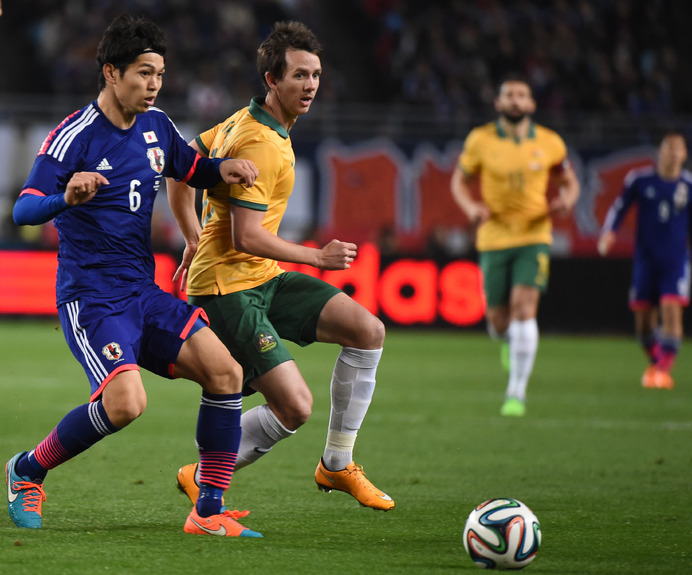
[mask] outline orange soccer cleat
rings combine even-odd
[[[198,463],[192,463],[179,468],[177,476],[177,486],[178,490],[189,498],[193,505],[195,505],[199,496],[199,487],[196,482],[195,479]]]
[[[201,517],[197,512],[194,506],[188,517],[184,526],[184,532],[194,534],[233,537],[246,537],[259,538],[263,537],[261,533],[249,529],[240,524],[226,513],[218,514],[207,517]]]
[[[674,386],[674,381],[670,373],[659,369],[655,365],[651,365],[644,373],[642,377],[642,386],[646,388],[655,389],[672,389]]]
[[[320,460],[315,472],[315,480],[319,489],[328,493],[333,489],[350,494],[363,506],[386,511],[393,509],[395,504],[391,497],[378,489],[366,478],[362,467],[352,462],[342,471],[329,471]]]

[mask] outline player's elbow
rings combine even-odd
[[[14,205],[12,214],[14,223],[20,226],[34,224],[33,220],[31,217],[31,210],[28,209],[28,204],[26,201],[22,201],[22,197],[20,197]]]
[[[232,239],[233,241],[233,247],[238,251],[246,253],[251,253],[247,250],[249,250],[249,242],[245,240],[247,239],[240,234],[234,234]]]
[[[19,215],[16,210],[13,210],[13,220],[16,225],[20,226],[27,225],[29,221],[25,221],[25,220],[20,213]]]
[[[232,237],[233,241],[233,245],[236,250],[247,254],[256,255],[257,247],[257,243],[252,235],[247,233],[238,232],[234,232]]]

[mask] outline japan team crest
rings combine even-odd
[[[688,201],[688,186],[683,182],[679,182],[676,187],[673,198],[674,206],[677,212],[681,211],[686,208]]]
[[[112,342],[103,347],[102,350],[103,355],[108,359],[113,361],[117,360],[121,358],[123,354],[122,350],[118,343]]]
[[[147,156],[150,161],[150,165],[153,170],[160,174],[162,173],[165,164],[164,153],[162,149],[158,147],[153,148],[149,148],[147,151]]]

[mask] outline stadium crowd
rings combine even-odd
[[[97,71],[94,59],[101,31],[118,14],[124,11],[151,17],[161,24],[169,39],[166,81],[157,104],[178,119],[186,115],[208,125],[247,104],[252,96],[262,92],[255,67],[256,48],[277,20],[294,19],[303,21],[323,39],[325,74],[321,77],[320,106],[327,109],[330,102],[354,104],[371,103],[381,106],[410,105],[419,110],[426,109],[439,127],[461,114],[487,117],[498,82],[508,71],[521,71],[530,79],[539,110],[566,118],[573,112],[607,114],[630,126],[637,117],[692,114],[692,74],[687,72],[687,35],[684,26],[689,5],[681,0],[515,0],[435,0],[423,3],[411,0],[345,0],[339,3],[316,0],[207,0],[201,3],[176,0],[27,0],[6,5],[0,21],[0,95],[12,97],[80,98],[95,94]],[[162,247],[177,246],[178,234],[167,217],[156,211],[153,224]],[[9,222],[9,200],[1,204],[0,242],[14,241],[18,229]],[[52,247],[57,240],[51,226],[45,226],[41,237],[20,239]],[[15,193],[15,188],[6,186],[0,195]],[[55,113],[71,112],[69,106]],[[0,119],[9,115],[0,109]]]
[[[676,94],[672,81],[680,64],[676,55],[676,15],[673,3],[655,0],[649,2],[618,0],[569,2],[565,0],[501,2],[497,0],[434,2],[421,3],[410,0],[363,0],[364,9],[376,23],[375,61],[380,71],[389,77],[389,97],[440,107],[444,111],[462,107],[487,107],[492,101],[498,79],[509,71],[522,71],[530,78],[539,107],[548,110],[627,111],[634,115],[644,112],[672,112],[690,106],[681,93]]]
[[[519,0],[513,3],[496,0],[453,0],[425,2],[410,0],[351,0],[335,3],[312,0],[208,0],[199,4],[180,0],[66,0],[29,0],[13,4],[4,16],[9,34],[0,35],[0,51],[7,53],[10,42],[28,47],[32,65],[21,68],[42,71],[7,83],[5,88],[17,92],[47,91],[51,95],[92,93],[94,88],[93,58],[101,29],[117,12],[128,11],[156,17],[171,39],[167,62],[171,70],[164,94],[167,101],[177,98],[204,116],[215,117],[246,102],[259,89],[254,64],[255,48],[276,20],[298,18],[326,39],[326,59],[331,72],[325,76],[321,95],[339,100],[427,104],[443,115],[461,107],[486,109],[498,79],[507,71],[523,71],[531,79],[539,108],[550,111],[600,111],[684,113],[690,111],[689,80],[679,56],[687,40],[682,26],[684,3],[659,0],[578,0]]]

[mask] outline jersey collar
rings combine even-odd
[[[262,107],[265,99],[263,95],[252,98],[249,107],[249,112],[256,120],[277,132],[282,138],[287,139],[289,135],[286,129],[280,125],[278,121]]]
[[[502,127],[500,122],[498,118],[495,123],[496,123],[496,128],[498,137],[503,138],[507,138],[509,137]],[[528,129],[527,139],[535,139],[535,125],[533,121],[530,121],[529,130]]]

